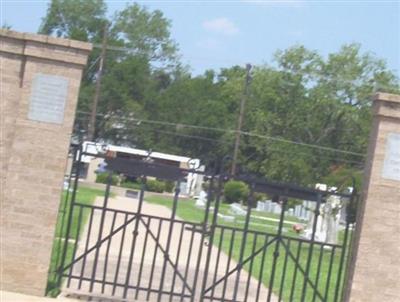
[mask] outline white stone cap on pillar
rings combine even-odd
[[[373,114],[377,116],[393,118],[398,119],[400,119],[400,95],[385,93],[376,93],[373,99],[374,101]]]

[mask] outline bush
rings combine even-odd
[[[123,182],[122,182],[120,186],[125,188],[139,190],[141,189],[141,184],[136,182],[129,181],[125,181]]]
[[[254,192],[253,200],[254,198],[254,202],[263,201],[267,199],[267,198],[266,194],[262,193],[260,193],[256,192],[255,194]]]
[[[231,180],[224,185],[224,196],[225,202],[230,203],[236,203],[242,201],[246,201],[249,193],[249,189],[247,185],[244,182]]]
[[[176,184],[172,181],[166,181],[165,184],[165,191],[167,192],[171,192],[169,193],[173,192],[175,185]]]
[[[109,174],[108,172],[104,172],[102,173],[98,173],[96,177],[96,183],[100,183],[107,184],[108,182],[108,178]],[[111,185],[117,185],[119,181],[119,177],[115,174],[113,174],[111,180]]]
[[[156,180],[148,180],[146,184],[146,187],[148,191],[160,193],[164,192],[165,188],[166,187],[164,182]]]

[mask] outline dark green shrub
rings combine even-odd
[[[171,192],[169,193],[173,192],[175,185],[176,184],[172,181],[165,181],[165,191],[167,192]]]
[[[148,191],[160,193],[164,192],[165,188],[165,183],[161,181],[155,180],[150,180],[152,179],[148,180],[147,179],[146,187]]]
[[[121,183],[120,186],[125,188],[139,190],[141,189],[141,184],[136,182],[129,181],[125,181]]]
[[[242,201],[246,202],[249,193],[249,189],[247,185],[243,182],[239,181],[231,180],[224,184],[224,196],[225,202],[230,203],[235,203]]]
[[[261,193],[256,192],[255,194],[254,192],[253,200],[254,198],[254,202],[262,201],[266,200],[267,196],[265,195],[267,194]]]
[[[107,184],[108,182],[109,173],[108,172],[104,172],[102,173],[98,173],[96,177],[96,183],[100,183]],[[119,178],[116,174],[113,174],[111,180],[111,185],[115,185],[114,186],[118,184]]]

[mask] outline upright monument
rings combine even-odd
[[[348,287],[345,300],[353,302],[393,302],[400,301],[400,95],[379,93],[375,96],[373,111],[374,116],[365,170],[361,205],[359,210],[354,243],[355,249],[351,258]]]
[[[1,125],[0,151],[1,155],[0,178],[1,189],[0,204],[0,218],[1,252],[0,261],[1,289],[36,295],[44,295],[45,291],[56,220],[59,205],[68,150],[83,68],[86,64],[91,45],[87,43],[32,34],[24,34],[12,31],[0,30],[0,59],[1,105],[0,113]]]

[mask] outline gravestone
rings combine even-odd
[[[265,211],[265,202],[261,201],[258,201],[257,204],[256,210],[259,211]]]
[[[300,205],[296,205],[294,209],[294,216],[298,218],[301,217],[301,210],[302,206]]]
[[[272,204],[276,205],[274,207],[273,213],[276,214],[281,214],[282,208],[280,204],[274,203]]]
[[[265,211],[270,212],[271,212],[272,205],[272,201],[270,200],[266,200],[265,203]]]
[[[247,211],[243,209],[239,203],[233,203],[230,205],[230,209],[233,214],[238,215],[245,216],[247,213]]]
[[[125,197],[138,199],[139,193],[138,191],[130,190],[126,190],[125,195]]]
[[[196,200],[195,205],[195,206],[200,208],[204,208],[206,207],[207,197],[207,192],[206,192],[203,190],[201,190],[199,194],[199,198]]]

